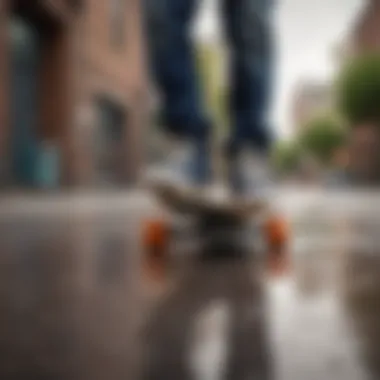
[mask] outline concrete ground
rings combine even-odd
[[[171,246],[173,259],[168,267],[159,265],[153,270],[141,247],[141,227],[147,219],[163,212],[148,194],[141,192],[126,194],[75,194],[64,196],[30,198],[19,196],[2,198],[0,205],[0,379],[11,379],[232,379],[308,379],[355,380],[380,378],[380,267],[379,244],[380,200],[375,194],[306,192],[289,189],[280,192],[275,203],[288,219],[293,231],[289,249],[290,267],[280,278],[269,272],[254,253],[247,258],[212,261],[197,260],[197,248],[186,250],[180,239]]]

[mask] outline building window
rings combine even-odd
[[[97,183],[105,185],[120,185],[123,181],[123,172],[124,150],[125,146],[124,141],[126,117],[124,110],[120,105],[105,97],[101,97],[97,99],[97,107],[98,119],[95,137],[95,151],[97,175]]]
[[[126,30],[125,26],[126,4],[126,0],[109,0],[110,10],[110,36],[112,45],[119,48],[124,45],[125,39]]]

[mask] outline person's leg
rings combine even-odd
[[[195,53],[191,43],[190,30],[191,24],[198,0],[145,0],[146,23],[147,27],[148,56],[152,73],[161,97],[163,109],[163,123],[169,132],[180,137],[191,141],[196,151],[192,166],[195,179],[201,182],[209,175],[208,150],[208,139],[210,131],[210,124],[204,108],[204,104],[199,85],[195,62]]]
[[[233,127],[231,139],[234,146],[245,145],[252,145],[257,148],[265,150],[270,146],[271,132],[266,120],[271,92],[273,60],[273,47],[271,22],[273,5],[273,0],[223,0],[224,16],[226,27],[226,31],[231,53],[230,70],[230,80],[231,86],[230,105]]]
[[[230,67],[230,83],[231,87],[230,100],[230,106],[232,126],[231,134],[228,146],[228,153],[232,158],[239,154],[241,150],[248,147],[261,153],[267,154],[271,141],[271,130],[267,122],[267,116],[271,93],[273,56],[272,35],[271,22],[272,18],[273,0],[223,0],[223,9],[226,32],[231,54]]]

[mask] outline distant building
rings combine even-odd
[[[142,161],[141,152],[141,127],[144,123],[145,81],[140,29],[139,0],[46,0],[40,1],[0,0],[0,166],[0,182],[5,186],[39,187],[44,177],[46,181],[49,173],[57,178],[56,186],[96,186],[105,184],[124,185],[131,184],[137,178]]]
[[[332,107],[332,95],[331,86],[328,84],[310,81],[302,81],[296,86],[293,97],[292,116],[293,114],[293,124],[296,132],[305,126],[305,124],[317,115],[328,112]]]
[[[345,64],[353,55],[353,51],[354,49],[352,45],[352,41],[349,40],[351,39],[344,39],[344,40],[339,43],[339,44],[335,45],[332,51],[332,57],[334,61],[338,68]]]
[[[351,54],[355,56],[361,55],[372,52],[380,52],[380,1],[376,0],[366,0],[362,10],[357,18],[353,28],[350,32],[348,39],[349,39],[351,47]]]

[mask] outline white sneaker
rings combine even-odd
[[[147,181],[157,183],[166,183],[189,187],[202,188],[211,181],[211,177],[209,155],[209,151],[206,145],[197,144],[192,142],[176,141],[172,140],[167,147],[167,155],[163,162],[153,166],[148,170],[145,177]]]
[[[230,162],[229,169],[229,181],[230,187],[235,196],[246,197],[252,198],[253,197],[266,198],[270,196],[270,193],[273,188],[273,181],[270,168],[269,161],[265,156],[248,152],[244,152]]]

